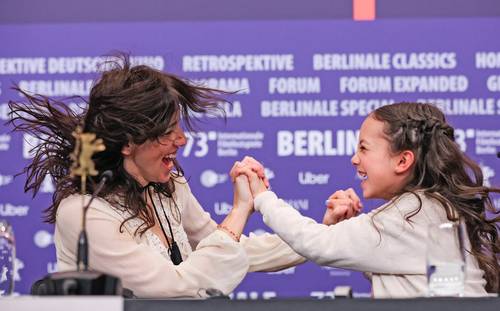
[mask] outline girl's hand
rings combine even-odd
[[[344,220],[348,219],[359,214],[362,209],[362,204],[358,196],[351,187],[350,189],[344,190],[340,190],[331,195],[326,202],[326,210],[323,219],[323,224],[332,225]]]

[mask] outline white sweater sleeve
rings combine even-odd
[[[294,251],[276,235],[266,234],[258,236],[250,233],[250,236],[241,235],[240,243],[244,248],[248,257],[249,265],[249,271],[275,271],[299,264],[306,260]],[[180,203],[183,207],[182,212],[182,219],[183,225],[193,248],[197,246],[200,241],[211,233],[216,230],[217,225],[206,211],[202,207],[191,191],[187,182],[183,182],[176,184],[176,194]]]
[[[373,218],[375,211],[352,218],[330,226],[316,223],[313,219],[303,216],[292,207],[282,200],[278,199],[274,192],[268,191],[258,195],[255,199],[255,208],[261,212],[265,223],[272,229],[299,254],[319,264],[367,272],[399,274],[420,274],[425,273],[425,263],[422,259],[422,254],[425,254],[425,237],[427,224],[414,223],[410,224],[403,217],[407,213],[396,206],[386,208]],[[398,204],[408,210],[412,210],[415,206],[414,200]]]
[[[241,281],[248,270],[248,259],[242,246],[231,239],[226,233],[216,230],[200,242],[197,247],[184,262],[176,266],[171,262],[145,244],[137,243],[132,234],[126,230],[119,230],[122,220],[107,202],[96,198],[87,212],[87,228],[89,240],[89,262],[91,269],[115,275],[121,279],[124,287],[131,288],[138,297],[198,297],[203,294],[203,289],[216,288],[228,295]],[[58,262],[60,257],[74,259],[77,238],[80,230],[81,208],[81,196],[74,196],[60,203],[57,217],[55,242],[58,250]]]
[[[248,256],[250,266],[249,269],[250,272],[259,271],[276,271],[280,270],[303,263],[306,259],[298,254],[278,236],[274,234],[255,235],[251,233],[249,236],[242,236],[240,242],[243,246]]]
[[[211,217],[209,213],[205,211],[191,191],[188,183],[184,181],[184,182],[176,184],[176,194],[179,204],[182,205],[182,223],[188,237],[191,246],[194,250],[200,242],[202,240],[217,229],[217,224]]]

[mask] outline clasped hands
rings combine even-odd
[[[233,166],[229,174],[233,183],[234,191],[234,196],[233,200],[235,208],[248,209],[249,214],[253,212],[253,200],[259,194],[268,190],[270,185],[265,173],[263,165],[252,157],[247,156],[241,161],[236,161]],[[332,225],[357,215],[362,211],[362,204],[360,199],[353,189],[335,191],[326,201],[326,210],[323,219],[323,224],[328,225]]]

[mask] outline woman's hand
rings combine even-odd
[[[235,162],[232,169],[230,173],[231,177],[235,182],[238,177],[243,177],[247,179],[250,187],[251,193],[253,198],[262,192],[267,191],[267,187],[263,179],[259,177],[259,176],[254,170],[254,166],[250,165],[250,166],[246,165],[242,162]]]
[[[268,187],[269,189],[269,182],[266,176],[265,175],[265,169],[263,165],[255,159],[254,158],[249,156],[245,156],[243,160],[240,162],[237,161],[229,173],[232,180],[234,182],[236,177],[241,174],[240,169],[241,167],[245,167],[249,168],[254,172],[256,173],[258,177],[262,179],[267,189]],[[239,163],[242,165],[235,165]]]
[[[233,200],[233,207],[226,217],[218,227],[218,229],[224,232],[237,242],[238,242],[249,217],[254,212],[253,203],[253,199],[247,177],[242,174],[234,179],[233,184],[233,189],[234,193]]]
[[[253,198],[248,179],[245,175],[240,175],[235,178],[233,185],[233,209],[238,209],[246,211],[250,214],[254,212],[253,205]]]
[[[262,186],[266,191],[266,188],[263,182],[253,170],[241,162],[236,162],[231,170],[231,176],[233,183],[233,189],[234,193],[233,200],[233,207],[230,212],[218,227],[218,229],[225,232],[238,243],[244,227],[249,217],[254,212],[253,203],[253,194],[251,188],[251,184],[253,183],[255,187]]]
[[[331,195],[326,202],[326,210],[323,219],[323,224],[330,225],[335,224],[339,222],[350,218],[359,214],[362,208],[362,204],[359,197],[352,188],[345,190],[340,190]]]

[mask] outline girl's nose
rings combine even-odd
[[[352,156],[351,161],[351,163],[356,166],[357,165],[359,164],[359,158],[357,152]]]

